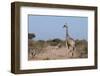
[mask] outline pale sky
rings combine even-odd
[[[46,40],[50,39],[59,38],[64,40],[65,38],[65,28],[64,30],[63,26],[66,22],[68,27],[69,32],[68,30],[70,37],[71,37],[76,40],[77,39],[83,40],[82,39],[88,40],[88,17],[83,17],[67,16],[51,16],[35,15],[29,15],[28,18],[29,19],[28,22],[29,20],[28,24],[29,28],[28,26],[28,32],[35,33],[36,37],[35,39],[40,40]]]

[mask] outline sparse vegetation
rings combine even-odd
[[[67,47],[65,45],[65,41],[57,38],[56,39],[48,40],[47,41],[41,40],[36,40],[38,41],[34,40],[30,40],[29,38],[29,42],[27,43],[29,43],[29,47],[33,47],[31,48],[36,49],[35,52],[35,54],[43,53],[44,49],[48,47],[48,46],[52,46],[53,47],[58,46],[59,50],[60,49],[63,47]],[[75,40],[75,44],[76,50],[79,54],[80,52],[80,58],[82,58],[87,57],[88,51],[88,42],[85,40]],[[51,58],[45,58],[42,60],[48,60]],[[45,49],[45,51],[46,51],[46,50]]]
[[[64,40],[63,40],[56,38],[57,39],[47,40],[46,42],[48,45],[53,46],[57,46],[59,44],[62,46],[66,45],[65,44]]]
[[[82,56],[81,54],[81,58],[83,55],[87,56],[88,52],[88,42],[85,40],[77,40],[75,41],[76,45],[76,50],[80,52],[81,52]]]

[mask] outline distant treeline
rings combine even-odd
[[[53,39],[44,41],[46,40],[33,40],[29,39],[29,46],[34,47],[42,47],[51,46],[55,46],[59,44],[62,46],[65,46],[65,40],[62,40],[58,38]],[[87,50],[88,43],[87,40],[75,40],[75,46],[78,47],[84,47],[85,50]]]

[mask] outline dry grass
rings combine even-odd
[[[76,46],[75,50],[71,51],[65,47],[65,42],[61,40],[57,39],[53,40],[51,40],[45,41],[41,40],[37,41],[29,40],[29,47],[32,47],[37,50],[35,50],[36,54],[34,56],[30,56],[30,54],[32,53],[28,52],[28,59],[31,60],[51,60],[62,59],[77,58],[87,58],[88,57],[87,42],[86,40],[77,40],[75,41],[76,45]]]

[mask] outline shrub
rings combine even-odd
[[[54,46],[58,45],[58,44],[63,42],[63,41],[57,38],[56,39],[48,40],[47,41],[48,44],[52,46]]]
[[[83,51],[86,55],[88,52],[88,42],[85,40],[76,40],[75,43],[76,47],[78,51]]]

